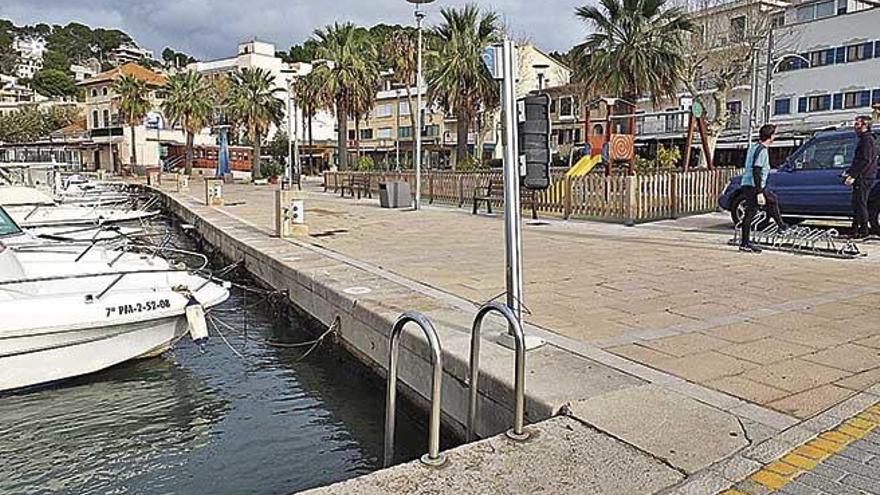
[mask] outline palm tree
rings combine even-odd
[[[228,109],[232,117],[239,120],[245,127],[254,147],[252,174],[256,179],[262,175],[260,166],[262,139],[264,135],[272,125],[280,125],[284,115],[284,103],[275,96],[275,79],[269,71],[259,68],[253,69],[245,68],[232,74],[230,81]]]
[[[387,34],[383,44],[382,52],[394,74],[393,78],[395,82],[405,87],[407,102],[412,116],[412,111],[416,106],[411,89],[417,85],[417,33],[412,27],[399,27]]]
[[[455,115],[457,132],[456,162],[461,163],[468,155],[468,131],[475,122],[480,111],[490,112],[498,106],[498,88],[483,62],[482,55],[487,47],[500,40],[499,17],[493,12],[483,12],[473,3],[460,9],[448,8],[442,10],[443,23],[431,31],[433,47],[428,75],[430,92],[429,98],[443,108],[447,113]]]
[[[186,175],[192,175],[194,135],[210,124],[213,115],[214,105],[210,87],[202,75],[192,71],[174,74],[169,78],[166,88],[166,98],[162,107],[165,114],[174,125],[180,125],[186,134],[186,154],[185,171]]]
[[[152,107],[148,96],[149,89],[145,81],[130,74],[125,74],[114,81],[112,88],[118,109],[125,124],[130,126],[131,134],[131,149],[130,162],[132,166],[137,165],[136,140],[136,126],[143,124],[144,119]]]
[[[575,47],[573,57],[576,61],[576,79],[583,83],[589,92],[619,95],[634,104],[639,97],[648,96],[655,102],[662,97],[674,97],[682,80],[685,58],[685,37],[693,28],[690,18],[682,8],[667,6],[667,0],[599,0],[599,6],[587,5],[576,9],[576,16],[585,22],[592,30],[584,43]]]
[[[313,71],[305,76],[296,79],[292,87],[293,92],[292,96],[302,114],[305,123],[304,128],[307,129],[310,153],[309,158],[309,172],[314,174],[313,132],[313,118],[322,107],[320,82]]]
[[[379,65],[374,44],[367,31],[350,23],[334,23],[316,31],[314,35],[318,43],[317,56],[322,62],[316,65],[315,73],[320,82],[324,102],[329,107],[334,105],[338,125],[337,148],[338,163],[341,170],[348,169],[348,118],[352,116],[356,105],[361,108],[362,101],[355,102],[359,92],[374,91],[379,72]]]

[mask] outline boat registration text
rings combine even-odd
[[[170,308],[171,305],[169,299],[159,299],[127,304],[121,304],[117,306],[111,306],[105,307],[106,313],[106,317],[110,317],[114,315],[128,315]]]

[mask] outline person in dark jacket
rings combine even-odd
[[[759,207],[763,207],[776,223],[780,232],[785,232],[788,228],[781,217],[777,197],[770,191],[766,190],[770,169],[769,152],[768,148],[775,138],[776,127],[771,124],[766,124],[759,129],[759,142],[751,145],[747,153],[744,172],[741,181],[741,190],[745,200],[745,213],[741,222],[741,232],[740,251],[754,253],[759,253],[763,250],[757,245],[752,243],[750,238],[753,219]]]
[[[854,214],[853,227],[853,238],[866,238],[870,233],[870,226],[868,208],[868,200],[877,175],[877,160],[875,142],[871,129],[872,122],[870,117],[860,116],[855,119],[854,128],[858,136],[858,143],[854,155],[852,164],[845,173],[845,183],[853,188],[852,193],[852,206]]]

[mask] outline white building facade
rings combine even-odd
[[[871,114],[873,105],[880,104],[880,8],[865,8],[864,4],[847,0],[825,0],[817,2],[806,2],[790,8],[786,13],[786,25],[774,33],[774,64],[779,67],[770,80],[769,120],[778,125],[782,131],[797,133],[850,125],[857,115]]]
[[[19,58],[16,68],[16,76],[21,79],[32,79],[36,73],[42,69],[43,65],[43,56],[46,50],[45,41],[40,38],[16,38],[13,42],[12,48],[17,54]]]

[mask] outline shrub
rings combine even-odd
[[[375,167],[375,163],[372,157],[368,156],[362,156],[358,161],[356,167],[357,171],[365,172],[372,171]]]

